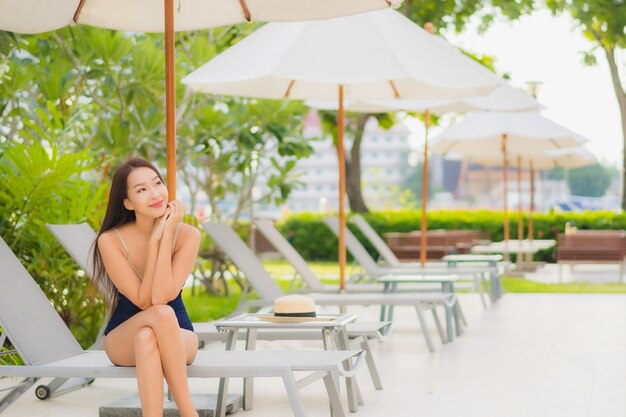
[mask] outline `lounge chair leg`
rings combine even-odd
[[[491,272],[486,274],[487,276],[483,275],[482,279],[483,283],[483,288],[486,288],[487,293],[489,297],[491,304],[495,303],[498,299],[498,291],[496,279],[496,276],[493,275],[495,274]]]
[[[54,378],[47,386],[50,397],[62,395],[80,388],[85,387],[96,380],[93,378]],[[41,399],[46,399],[44,398],[37,397]]]
[[[468,326],[467,321],[461,306],[457,299],[456,305],[457,309],[457,311],[462,322],[464,326]]]
[[[482,304],[484,308],[487,308],[487,303],[486,303],[484,287],[483,286],[484,278],[483,274],[475,274],[474,277],[474,284],[477,289]]]
[[[430,336],[428,328],[423,314],[423,310],[421,305],[422,304],[418,302],[415,306],[416,311],[419,323],[425,340],[427,344],[428,350],[431,352],[435,352],[434,345]]]
[[[446,303],[444,303],[444,307],[446,323],[446,330],[447,338],[448,342],[452,342],[454,339],[454,334],[453,325],[452,323],[454,319],[454,315],[455,315],[453,306],[451,306]]]
[[[463,331],[461,323],[459,311],[460,311],[460,305],[457,297],[457,299],[452,307],[452,311],[456,332],[456,336],[459,337],[463,334]]]
[[[345,415],[340,399],[337,387],[334,376],[332,374],[328,373],[323,379],[327,392],[329,399],[331,409],[331,413],[333,417],[345,417]]]
[[[364,402],[363,397],[359,388],[358,389],[358,384],[356,380],[357,379],[354,379],[354,383],[356,386],[357,403],[359,406],[363,406],[364,404]]]
[[[220,378],[217,401],[216,402],[216,406],[215,417],[225,417],[227,404],[228,390],[228,378]]]
[[[0,414],[6,409],[34,384],[40,379],[38,378],[25,378],[18,384],[11,389],[5,396],[0,399]]]
[[[442,342],[442,344],[446,344],[448,340],[442,325],[438,314],[434,305],[432,308],[432,313],[438,332],[439,335]]]
[[[225,417],[227,404],[228,390],[228,378],[220,378],[218,390],[218,396],[216,402],[216,406],[215,417]],[[234,332],[229,332],[226,342],[226,350],[235,350],[238,334],[237,330]],[[245,397],[244,399],[244,405],[245,403]]]
[[[352,412],[357,412],[358,410],[359,402],[363,400],[360,396],[358,385],[355,376],[345,378],[349,409]],[[337,346],[338,350],[350,350],[349,341],[345,332],[339,333],[335,331]],[[350,369],[352,364],[350,358],[343,363],[345,369]]]
[[[504,291],[502,286],[501,275],[497,272],[492,274],[491,275],[491,280],[492,284],[494,301],[498,301],[504,294]]]
[[[243,395],[244,401],[244,410],[251,410],[253,407],[253,402],[254,378],[248,377],[244,379]],[[256,346],[257,330],[255,329],[248,329],[247,333],[246,342],[246,350],[255,350]]]
[[[283,381],[289,401],[295,417],[306,417],[306,413],[304,407],[296,381],[292,371],[290,370],[286,370],[282,377]]]
[[[367,337],[363,337],[360,345],[362,349],[367,353],[365,357],[369,372],[373,383],[376,390],[382,390],[383,388],[382,382],[379,375],[370,347]]]

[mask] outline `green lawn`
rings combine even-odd
[[[511,293],[626,293],[626,284],[610,283],[561,283],[549,284],[536,282],[517,277],[503,277],[502,280],[505,291]]]
[[[183,293],[184,301],[192,321],[202,321],[211,320],[226,316],[235,309],[241,295],[240,290],[236,284],[230,282],[229,287],[232,293],[229,297],[217,297],[211,294],[204,293],[201,288],[197,287],[195,295],[191,295],[191,289],[185,289]],[[515,277],[503,277],[502,281],[506,293],[626,293],[626,284],[620,284],[606,283],[602,284],[578,283],[544,284]],[[287,292],[294,274],[293,269],[285,260],[263,260],[266,268],[282,288]],[[338,284],[338,268],[337,263],[329,262],[309,262],[309,267],[327,284]]]

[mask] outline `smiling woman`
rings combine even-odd
[[[105,296],[112,312],[105,331],[104,348],[112,363],[122,366],[136,366],[138,386],[144,417],[162,416],[163,406],[164,376],[172,392],[181,416],[186,417],[199,416],[192,404],[187,381],[186,366],[194,361],[197,352],[198,340],[182,300],[181,290],[194,265],[200,241],[200,232],[191,226],[181,223],[185,209],[179,201],[169,201],[169,194],[161,175],[153,165],[141,159],[132,159],[118,166],[113,178],[106,214],[95,244],[94,257],[94,278],[107,290]]]

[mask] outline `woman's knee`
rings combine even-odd
[[[173,308],[168,305],[154,305],[148,309],[154,318],[157,325],[174,325],[178,326],[177,318]]]
[[[149,327],[140,328],[134,336],[134,348],[136,352],[139,351],[143,354],[147,354],[158,351],[158,345],[156,336],[153,330]]]
[[[198,338],[196,334],[192,333],[192,334],[186,337],[185,338],[186,357],[186,361],[187,365],[191,365],[194,361],[197,355],[198,349]]]

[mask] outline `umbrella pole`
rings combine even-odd
[[[176,198],[176,111],[175,107],[176,97],[175,88],[174,45],[174,0],[164,0],[165,10],[165,73],[166,119],[166,165],[167,183],[170,201]]]
[[[534,228],[533,219],[535,190],[535,186],[534,181],[535,173],[533,164],[532,159],[529,164],[531,177],[530,180],[530,200],[529,215],[528,234],[528,238],[532,243],[533,237]]]
[[[428,136],[430,124],[430,111],[427,109],[424,115],[425,131],[425,139],[424,154],[422,178],[422,203],[421,222],[420,245],[420,262],[422,267],[425,266],[427,255],[427,215],[428,193],[428,177],[429,173],[428,164]]]
[[[517,161],[517,171],[518,193],[518,238],[520,241],[524,239],[524,229],[522,215],[522,172],[522,160],[521,156],[518,156]]]
[[[508,167],[509,169],[507,150],[507,135],[503,134],[501,139],[503,160],[503,164],[504,200],[503,224],[504,232],[504,241],[507,245],[510,238],[509,232],[508,211]]]
[[[346,220],[345,215],[345,160],[344,137],[344,89],[341,84],[339,87],[339,103],[337,121],[338,127],[337,150],[338,154],[339,182],[339,236],[338,253],[339,267],[340,287],[341,291],[345,289],[345,274],[346,260],[345,237]]]

